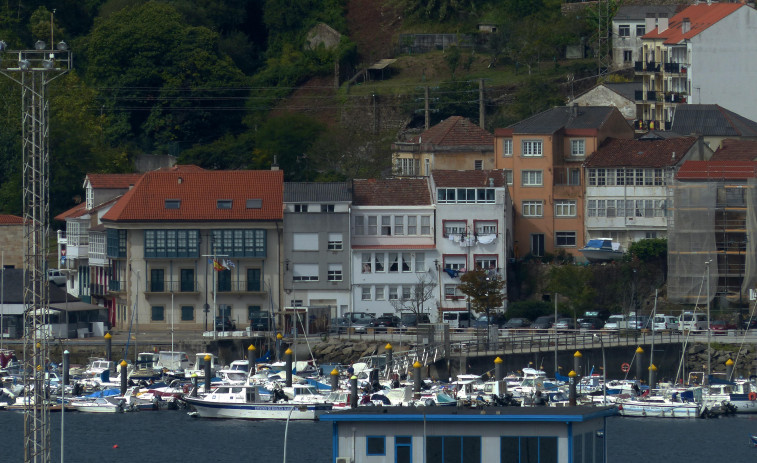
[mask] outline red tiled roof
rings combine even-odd
[[[489,179],[493,179],[493,187],[505,187],[505,179],[504,170],[432,170],[432,176],[436,187],[490,187]]]
[[[102,217],[102,221],[121,222],[200,221],[250,221],[283,220],[283,171],[248,170],[242,171],[202,171],[156,171],[145,173],[135,186],[130,190]],[[216,200],[232,200],[232,209],[218,209]],[[179,209],[167,209],[164,202],[169,199],[180,200]],[[251,199],[262,199],[262,208],[247,208],[247,202]]]
[[[633,167],[666,167],[676,165],[697,141],[697,137],[681,137],[661,140],[647,140],[607,139],[596,152],[591,155],[585,162],[585,167]]]
[[[688,161],[683,164],[677,173],[676,178],[682,180],[742,180],[757,177],[757,162],[751,161],[714,161]]]
[[[0,225],[22,225],[23,223],[23,217],[5,214],[0,214]]]
[[[434,145],[438,147],[451,147],[474,146],[491,145],[491,149],[494,150],[494,138],[492,134],[476,125],[466,118],[459,116],[452,116],[423,132],[420,136],[411,140],[412,143],[418,143],[422,145]]]
[[[127,189],[135,184],[140,179],[143,174],[139,173],[117,174],[107,174],[89,173],[86,177],[89,181],[92,188],[97,189]]]
[[[54,217],[55,220],[65,221],[68,218],[74,218],[79,217],[87,213],[86,204],[85,202],[81,202],[72,208],[68,210],[61,213]]]
[[[380,180],[372,179],[357,179],[353,181],[353,204],[357,206],[424,206],[432,204],[428,183],[426,179],[418,178],[393,178]]]
[[[690,39],[745,5],[740,3],[701,3],[696,5],[692,5],[670,18],[668,28],[660,33],[658,27],[643,36],[643,39],[664,39],[666,44],[676,44],[686,39]],[[684,33],[682,27],[684,18],[688,18],[690,25],[690,29]]]
[[[721,146],[715,152],[710,160],[725,161],[750,161],[757,160],[757,140],[726,139],[721,142]]]

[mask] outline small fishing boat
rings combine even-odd
[[[122,403],[112,402],[103,397],[90,400],[71,400],[70,405],[77,411],[89,413],[116,413],[123,412],[124,408]]]
[[[624,252],[619,243],[614,242],[611,238],[596,238],[588,241],[585,247],[581,248],[579,250],[589,262],[605,262],[618,260],[623,256]]]
[[[229,419],[269,420],[317,420],[320,415],[333,409],[331,403],[291,403],[286,401],[274,402],[261,401],[257,386],[237,385],[221,386],[202,397],[190,397],[186,396],[181,399],[196,410],[196,416],[204,418]]]
[[[750,435],[750,441],[751,445],[757,447],[757,435]]]

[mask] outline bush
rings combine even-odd
[[[509,304],[506,313],[508,319],[519,317],[527,318],[533,320],[542,315],[549,315],[554,313],[554,308],[551,303],[543,301],[521,301],[517,302],[513,302]]]

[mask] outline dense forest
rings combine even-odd
[[[269,168],[276,158],[288,181],[318,181],[380,176],[390,167],[390,145],[398,133],[378,133],[368,128],[329,121],[297,111],[275,111],[301,85],[314,78],[333,76],[336,62],[343,73],[360,70],[369,58],[366,47],[380,45],[370,31],[381,27],[383,42],[391,45],[400,31],[475,34],[479,23],[498,24],[498,32],[487,37],[485,51],[450,49],[440,55],[447,72],[434,83],[437,93],[434,122],[456,114],[478,119],[478,108],[470,94],[477,86],[470,78],[498,79],[500,84],[518,83],[514,99],[507,107],[497,103],[488,108],[495,124],[506,124],[563,101],[553,80],[565,78],[557,57],[566,45],[591,41],[596,29],[596,17],[589,8],[582,14],[563,15],[558,0],[134,0],[6,0],[0,3],[0,37],[10,50],[29,49],[36,40],[65,40],[73,52],[75,69],[50,85],[51,214],[70,208],[80,197],[85,172],[129,172],[137,154],[173,154],[182,162],[213,169]],[[4,116],[0,131],[0,213],[21,214],[21,154],[20,87],[13,81],[0,75],[0,110]],[[305,46],[309,29],[322,22],[342,34],[340,43],[332,48]],[[369,6],[389,17],[349,22],[350,13]],[[412,106],[407,108],[409,122],[415,117]],[[335,105],[345,95],[336,90]],[[484,74],[474,74],[481,62]],[[545,62],[549,71],[539,72]]]

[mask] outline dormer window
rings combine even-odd
[[[233,201],[229,199],[220,199],[218,200],[217,201],[217,209],[232,209],[232,207]]]
[[[94,205],[94,195],[93,188],[89,185],[86,189],[86,209],[89,210],[93,209]]]
[[[249,209],[261,209],[262,207],[262,199],[247,199],[246,202],[246,208]]]
[[[166,199],[165,202],[165,209],[179,209],[180,207],[181,200],[177,199]]]

